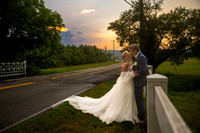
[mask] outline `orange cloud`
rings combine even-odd
[[[68,28],[62,27],[55,27],[49,26],[48,29],[56,29],[58,31],[65,32],[69,30]]]
[[[64,27],[56,27],[56,30],[64,32],[68,31],[70,29],[68,29]]]

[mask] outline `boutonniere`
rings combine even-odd
[[[133,66],[137,66],[137,63],[139,62],[134,62]]]

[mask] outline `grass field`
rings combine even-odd
[[[190,58],[189,60],[185,60],[183,65],[177,66],[171,66],[171,62],[165,62],[159,66],[155,72],[158,73],[166,75],[168,78],[168,95],[170,99],[187,124],[189,126],[193,133],[199,133],[200,131],[200,80],[200,61],[195,58]]]
[[[40,75],[45,75],[59,73],[74,71],[78,70],[91,68],[103,66],[115,64],[120,62],[115,61],[117,62],[108,62],[100,63],[86,64],[82,65],[70,66],[65,67],[55,68],[42,69],[39,74]]]
[[[200,76],[200,60],[199,60],[196,58],[189,58],[189,59],[184,61],[184,64],[180,65],[181,66],[173,65],[172,67],[171,62],[167,62],[167,61],[163,63],[156,69],[155,73],[160,73],[166,75],[185,75]]]
[[[200,90],[197,91],[181,92],[170,91],[168,95],[170,99],[174,105],[185,121],[192,131],[194,133],[199,133],[200,131],[200,98]]]

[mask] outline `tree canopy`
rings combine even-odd
[[[62,46],[61,41],[60,28],[65,26],[62,19],[60,14],[49,9],[44,6],[44,0],[0,0],[0,39],[1,43],[0,50],[0,62],[6,62],[27,61],[27,71],[29,75],[33,75],[38,74],[39,70],[42,68],[59,67],[69,65],[74,65],[88,63],[92,63],[106,61],[111,60],[111,55],[101,52],[103,51],[92,46],[85,46],[81,45],[77,47],[73,45],[71,46]]]
[[[171,59],[172,63],[179,64],[183,63],[183,60],[189,56],[186,56],[189,51],[193,51],[196,56],[199,56],[198,50],[200,50],[200,9],[187,9],[183,7],[178,7],[168,13],[159,14],[163,0],[152,1],[146,0],[139,0],[137,1],[132,1],[131,5],[132,5],[131,9],[121,13],[120,18],[115,21],[110,23],[108,30],[114,31],[117,35],[117,39],[122,47],[126,48],[127,44],[129,45],[133,43],[137,43],[140,44],[141,51],[146,55],[148,60],[148,64],[153,65],[154,71],[160,64],[168,59]]]
[[[38,68],[43,67],[47,64],[51,64],[55,63],[56,55],[58,48],[62,46],[60,42],[61,41],[61,37],[58,30],[55,29],[57,28],[51,29],[47,27],[64,27],[63,21],[60,14],[53,12],[49,9],[45,8],[43,0],[2,0],[0,8],[1,12],[0,13],[0,40],[1,42],[0,61],[3,62],[21,61],[26,60],[29,66],[37,66]]]

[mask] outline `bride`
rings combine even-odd
[[[114,121],[119,122],[126,121],[130,121],[134,124],[139,122],[139,120],[137,116],[138,113],[135,98],[133,81],[134,75],[132,71],[131,57],[128,51],[124,51],[121,56],[122,62],[123,63],[121,73],[112,89],[103,96],[100,98],[96,99],[88,97],[72,96],[66,99],[74,108],[81,110],[85,113],[89,113],[92,114],[100,119],[101,121],[107,123],[105,124],[109,124]]]

